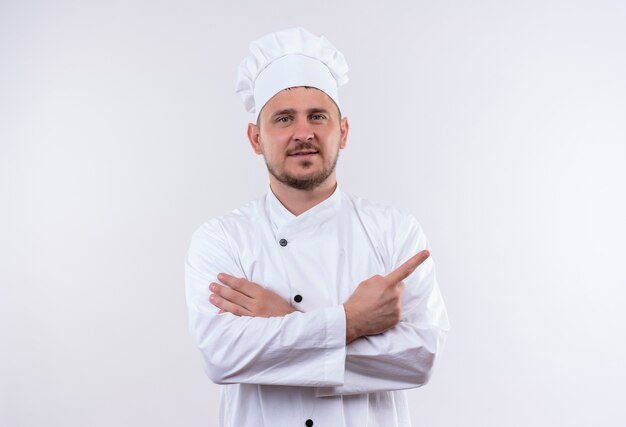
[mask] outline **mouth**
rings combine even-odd
[[[302,150],[300,151],[299,151],[289,154],[289,156],[298,157],[309,157],[318,154],[318,151],[314,150]]]

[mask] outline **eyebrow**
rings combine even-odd
[[[285,115],[292,115],[297,113],[296,109],[290,108],[286,109],[280,110],[274,113],[271,117],[272,119],[278,117],[276,116]],[[329,111],[323,108],[311,108],[305,111],[308,114],[320,113],[324,113],[330,115]]]

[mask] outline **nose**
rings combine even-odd
[[[304,142],[305,141],[312,141],[314,138],[314,134],[312,126],[306,118],[297,119],[293,128],[293,140]]]

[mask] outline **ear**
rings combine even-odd
[[[260,143],[259,132],[259,127],[253,123],[249,123],[247,130],[247,136],[254,152],[258,155],[262,154],[262,148]]]
[[[347,142],[347,138],[349,129],[349,125],[347,117],[343,117],[341,120],[340,125],[341,136],[340,141],[340,149],[344,149],[346,146]]]

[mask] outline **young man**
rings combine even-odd
[[[266,195],[224,216],[210,220],[195,231],[186,261],[186,286],[192,336],[201,353],[206,374],[221,387],[220,425],[229,427],[338,426],[409,426],[410,417],[403,389],[421,386],[429,380],[434,361],[449,326],[425,236],[413,216],[345,194],[337,185],[335,168],[339,152],[346,146],[349,127],[347,118],[341,116],[336,88],[347,81],[345,58],[327,40],[298,28],[270,34],[251,44],[252,55],[240,64],[238,89],[249,112],[256,114],[256,124],[248,124],[248,138],[255,153],[264,157],[269,173],[270,187]]]

